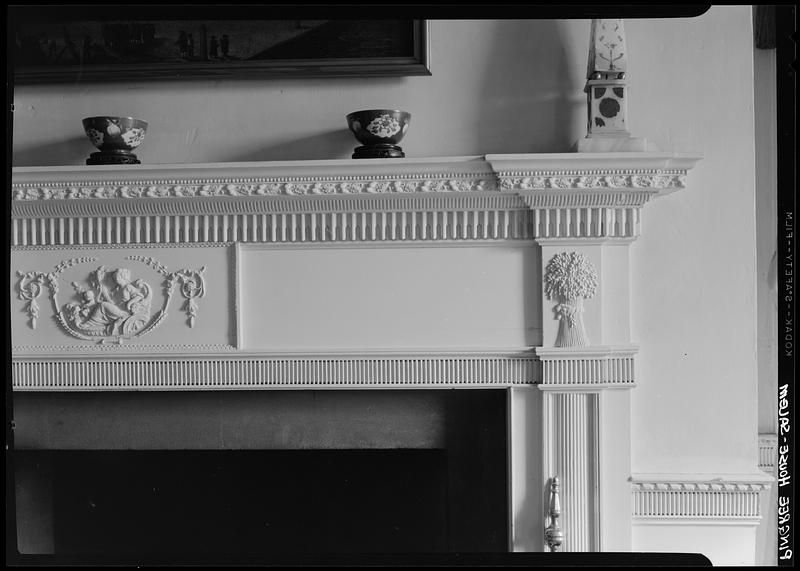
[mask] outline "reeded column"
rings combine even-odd
[[[564,534],[562,551],[597,551],[597,523],[596,494],[597,482],[596,435],[597,395],[577,392],[546,392],[543,399],[544,449],[543,473],[561,478],[561,509],[560,526]]]

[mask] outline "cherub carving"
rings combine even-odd
[[[80,297],[80,301],[66,304],[63,310],[68,324],[81,333],[92,336],[127,337],[143,328],[150,319],[152,292],[150,286],[141,279],[132,281],[130,271],[126,268],[120,268],[109,272],[102,266],[90,274],[88,290],[76,282],[72,282],[73,287]]]

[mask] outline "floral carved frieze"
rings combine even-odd
[[[598,286],[598,276],[596,268],[584,254],[576,252],[564,252],[553,256],[547,265],[544,272],[545,293],[548,299],[558,301],[554,311],[559,322],[559,327],[555,347],[582,347],[590,344],[585,329],[582,316],[584,309],[583,301],[594,296]]]
[[[145,182],[116,183],[88,182],[79,184],[69,183],[56,183],[45,186],[31,185],[13,185],[13,199],[17,201],[37,200],[166,198],[265,196],[391,194],[439,192],[469,192],[495,189],[494,178],[473,175],[459,178],[391,179],[376,177],[366,180],[284,180],[234,181],[205,184]]]
[[[522,173],[518,175],[508,175],[499,173],[500,189],[507,190],[577,189],[652,189],[685,188],[686,173],[646,174],[628,174],[580,175],[561,174],[555,175],[540,175],[536,173]]]
[[[172,198],[238,196],[392,194],[438,192],[464,192],[504,190],[577,189],[661,189],[685,187],[686,174],[662,174],[648,175],[626,174],[602,175],[553,175],[545,176],[530,173],[526,176],[505,176],[501,174],[497,177],[475,176],[460,178],[400,179],[386,179],[327,181],[302,180],[296,181],[236,181],[208,184],[120,183],[56,183],[45,186],[31,185],[13,185],[13,201],[38,200],[96,199]]]
[[[167,316],[167,309],[176,290],[184,299],[183,309],[186,313],[188,325],[193,328],[197,315],[199,299],[205,295],[204,266],[200,270],[182,269],[171,272],[162,264],[151,257],[127,256],[126,260],[142,262],[155,270],[164,277],[161,285],[163,299],[160,307],[156,307],[154,299],[156,291],[154,285],[126,267],[112,268],[102,265],[89,272],[84,281],[71,281],[72,299],[62,305],[57,297],[62,288],[59,278],[64,271],[74,266],[97,261],[94,257],[73,258],[60,262],[51,272],[17,271],[17,290],[19,299],[24,301],[30,327],[35,330],[40,311],[37,299],[48,289],[55,321],[63,332],[77,339],[119,344],[145,335],[157,327]]]

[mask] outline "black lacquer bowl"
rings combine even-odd
[[[347,115],[348,126],[356,138],[363,146],[356,148],[352,158],[382,158],[405,157],[404,153],[398,144],[407,132],[411,116],[409,112],[398,110],[375,109],[357,111]]]
[[[139,163],[133,150],[140,146],[143,141],[148,125],[146,121],[130,117],[97,116],[86,118],[82,121],[85,133],[92,143],[100,152],[92,154],[86,164]]]

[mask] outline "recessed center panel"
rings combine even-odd
[[[516,246],[404,247],[273,247],[242,245],[239,253],[241,326],[243,348],[249,350],[338,350],[448,348],[505,348],[537,345],[541,337],[535,292],[539,290],[537,250],[532,244]]]

